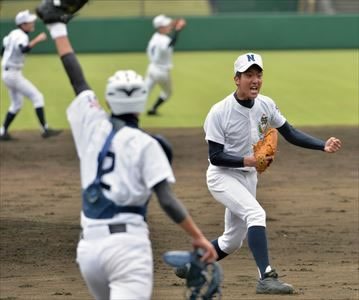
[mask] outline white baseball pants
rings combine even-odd
[[[223,234],[219,237],[218,242],[220,249],[229,255],[241,247],[244,240],[247,234],[247,229],[252,226],[266,226],[266,213],[256,199],[257,171],[248,171],[248,172],[225,168],[219,168],[217,169],[209,168],[207,172],[207,183],[209,191],[215,199],[226,207],[225,214],[225,229]]]
[[[79,265],[81,273],[91,294],[98,300],[110,299],[113,300],[147,300],[151,299],[153,279],[153,267],[152,250],[147,228],[140,228],[127,224],[127,232],[115,233],[109,233],[108,225],[94,226],[83,231],[84,237],[79,241],[77,249],[77,262]]]
[[[11,102],[10,106],[8,111],[14,114],[20,111],[23,105],[23,96],[28,97],[32,102],[35,109],[44,106],[44,97],[34,85],[28,80],[23,76],[21,70],[11,69],[7,70],[3,69],[2,72],[2,78],[9,91],[9,95]]]
[[[147,87],[149,95],[156,84],[159,84],[161,88],[160,96],[163,100],[167,100],[172,94],[172,85],[171,81],[170,70],[166,70],[162,68],[157,67],[156,65],[150,64],[148,68],[145,83]]]

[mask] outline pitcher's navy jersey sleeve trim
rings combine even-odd
[[[224,167],[236,168],[240,168],[244,167],[244,157],[238,156],[229,155],[223,152],[224,148],[224,145],[208,140],[209,150],[209,158],[212,165]]]
[[[325,143],[325,142],[321,140],[311,136],[295,128],[294,128],[286,121],[281,127],[277,128],[280,133],[286,140],[292,144],[305,148],[324,151]]]

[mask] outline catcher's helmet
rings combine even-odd
[[[144,111],[148,93],[143,79],[141,75],[138,75],[135,71],[131,70],[127,70],[123,71],[118,71],[112,76],[108,79],[108,83],[106,89],[105,96],[113,114],[118,115],[132,113],[140,113]]]

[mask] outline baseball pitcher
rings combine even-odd
[[[67,36],[67,25],[63,22],[68,22],[74,12],[78,11],[88,0],[71,1],[61,0],[56,6],[52,0],[45,0],[37,9],[37,13],[47,25],[50,35],[55,41],[58,53],[75,92],[76,96],[66,111],[80,162],[81,183],[83,192],[81,219],[82,234],[77,247],[77,260],[82,275],[91,294],[97,299],[124,299],[143,300],[151,298],[153,279],[153,259],[148,226],[146,222],[147,204],[154,190],[161,206],[168,216],[189,234],[193,238],[192,245],[205,250],[204,261],[214,261],[217,256],[212,244],[207,240],[188,214],[187,210],[171,191],[170,183],[174,183],[175,179],[169,162],[164,151],[157,141],[138,127],[138,115],[144,111],[148,93],[142,77],[132,70],[118,71],[108,79],[106,90],[106,100],[111,110],[111,116],[107,115],[100,106],[95,94],[86,81],[80,65]],[[77,2],[76,8],[67,4]]]
[[[158,15],[153,20],[153,25],[156,30],[148,44],[147,49],[147,53],[150,63],[147,72],[145,83],[150,94],[155,84],[159,84],[161,88],[160,94],[156,102],[148,112],[148,115],[157,115],[157,110],[165,101],[169,99],[172,93],[172,86],[170,72],[173,66],[172,57],[174,46],[178,38],[179,33],[186,25],[186,21],[183,19],[174,20],[164,15]],[[173,29],[175,30],[174,34],[171,38],[169,35]]]
[[[301,147],[323,151],[327,153],[333,153],[340,149],[341,141],[333,137],[324,142],[292,127],[281,113],[273,100],[259,93],[262,85],[263,63],[260,55],[253,53],[248,53],[238,57],[234,64],[234,81],[237,87],[236,91],[232,93],[212,107],[208,114],[204,124],[205,138],[209,147],[209,166],[207,172],[207,183],[209,191],[216,200],[225,206],[225,228],[223,234],[217,239],[212,242],[217,252],[219,261],[241,247],[244,239],[247,236],[249,246],[259,271],[259,280],[256,287],[256,293],[263,294],[291,294],[294,290],[293,286],[279,281],[277,273],[270,264],[268,252],[266,232],[266,213],[256,198],[257,174],[264,171],[273,160],[276,148],[276,130],[288,141],[293,144]],[[184,267],[177,269],[177,275],[181,277],[186,276],[187,269]],[[263,147],[267,153],[263,155],[255,153]]]
[[[15,18],[17,29],[12,30],[3,40],[2,56],[2,78],[8,90],[11,103],[4,121],[3,125],[0,129],[0,140],[5,141],[13,140],[12,136],[8,133],[8,129],[23,105],[23,96],[28,97],[32,102],[42,130],[42,137],[45,138],[58,135],[62,131],[49,128],[46,122],[44,108],[44,97],[32,83],[22,75],[22,71],[24,64],[24,55],[30,51],[33,47],[47,38],[46,33],[41,33],[32,40],[29,40],[29,33],[35,31],[35,25],[36,15],[30,13],[28,9],[18,13]]]

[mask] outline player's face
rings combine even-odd
[[[159,28],[159,32],[162,34],[169,34],[172,30],[172,22],[171,24],[167,26],[163,26]]]
[[[237,94],[239,96],[239,100],[240,99],[246,100],[244,99],[254,100],[258,95],[260,91],[262,84],[262,78],[263,74],[262,70],[258,67],[252,67],[247,70],[247,71],[243,73],[242,72],[240,76],[235,76],[234,80],[238,88],[237,93]]]
[[[21,24],[22,29],[27,32],[33,32],[35,29],[35,23],[33,22],[27,22],[29,23],[25,23]]]

